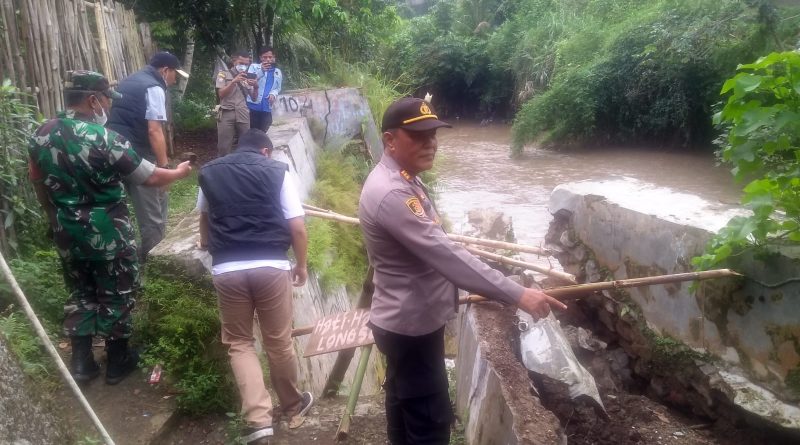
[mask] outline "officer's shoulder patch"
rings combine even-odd
[[[220,71],[218,74],[219,79],[220,78],[224,78],[226,77],[226,73],[224,71]]]
[[[406,206],[409,208],[414,215],[420,218],[425,217],[426,215],[425,211],[417,197],[410,197],[405,202]]]

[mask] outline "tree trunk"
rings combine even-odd
[[[263,30],[264,40],[267,46],[273,47],[273,35],[274,13],[274,8],[268,6],[265,10],[266,18],[266,24]]]
[[[194,29],[190,29],[188,34],[186,50],[183,65],[183,70],[190,74],[192,69],[194,53],[195,49],[195,38]],[[178,98],[182,99],[186,89],[188,83],[188,79],[180,77]]]

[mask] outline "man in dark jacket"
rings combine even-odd
[[[312,394],[298,391],[298,364],[291,338],[293,313],[292,302],[292,286],[302,286],[307,278],[307,236],[303,218],[304,213],[295,182],[284,163],[270,159],[273,144],[262,130],[250,129],[240,137],[237,150],[206,164],[199,173],[200,245],[208,248],[212,258],[212,277],[217,292],[222,329],[222,340],[229,348],[229,356],[242,401],[242,411],[247,425],[241,437],[243,442],[249,444],[267,443],[272,433],[272,403],[265,386],[253,335],[253,315],[257,314],[264,348],[268,359],[271,381],[291,428],[299,427],[313,402]],[[287,255],[291,245],[297,263],[292,267]]]
[[[113,102],[107,126],[127,139],[141,157],[162,168],[168,168],[167,141],[164,126],[167,120],[166,89],[176,83],[176,76],[188,77],[187,73],[179,69],[180,65],[178,58],[169,52],[158,52],[152,58],[148,66],[122,80],[116,90],[122,94],[122,98]],[[168,198],[166,188],[150,188],[138,186],[130,186],[128,191],[133,203],[142,242],[139,251],[140,261],[144,262],[149,251],[163,239],[167,220]]]

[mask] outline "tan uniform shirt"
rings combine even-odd
[[[236,120],[241,122],[242,120],[249,121],[249,111],[246,102],[245,95],[242,90],[244,90],[248,95],[253,88],[241,83],[241,88],[238,86],[234,86],[232,91],[225,97],[220,99],[220,110],[236,110]],[[231,70],[223,70],[218,73],[215,84],[216,89],[224,88],[232,82],[235,76],[233,75]]]
[[[439,217],[421,182],[401,169],[392,158],[384,154],[379,164],[373,169],[363,187],[359,204],[359,216],[371,265],[374,267],[374,281],[375,288],[370,317],[370,321],[379,328],[402,335],[416,336],[428,334],[442,327],[446,321],[454,316],[457,309],[457,287],[510,304],[517,305],[524,288],[482,262],[459,245],[449,240],[440,223]]]

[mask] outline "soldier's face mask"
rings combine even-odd
[[[92,96],[100,109],[100,115],[94,106],[92,106],[94,116],[94,122],[100,125],[103,126],[107,123],[108,118],[102,101],[99,96]]]

